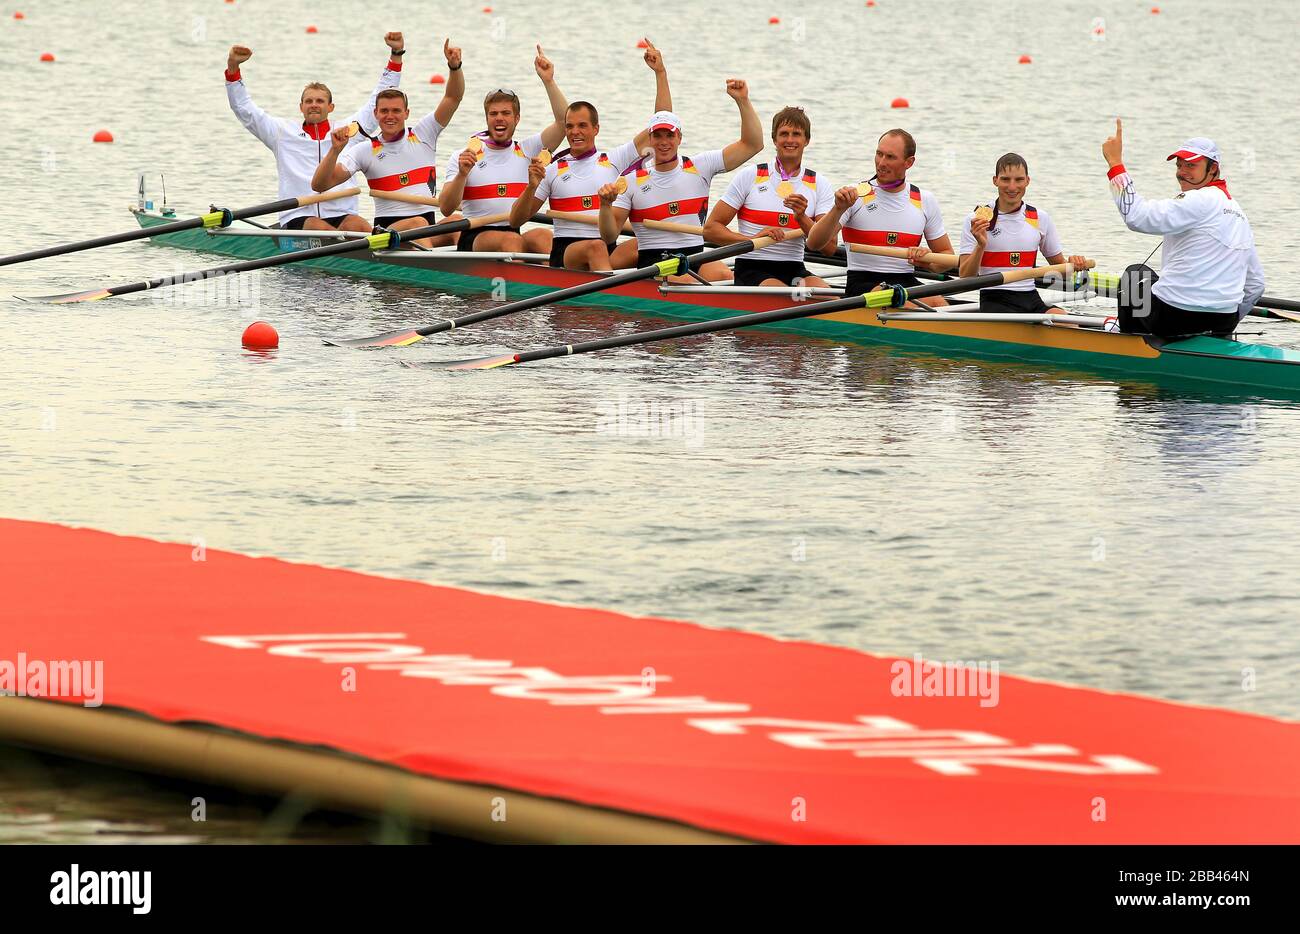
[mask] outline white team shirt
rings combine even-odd
[[[905,182],[897,191],[891,192],[874,185],[867,196],[858,198],[841,217],[842,230],[841,234],[846,246],[856,243],[903,248],[922,245],[922,239],[928,241],[944,236],[946,231],[937,199],[931,192]],[[861,270],[880,273],[913,274],[916,268],[905,259],[858,253],[848,250],[848,270]]]
[[[365,106],[342,122],[323,122],[309,132],[303,121],[272,117],[254,103],[241,77],[225,81],[229,105],[241,123],[274,153],[277,164],[279,199],[297,198],[315,194],[310,183],[317,167],[331,146],[330,133],[339,126],[355,121],[371,133],[376,123],[373,111],[376,96],[381,90],[398,87],[401,71],[386,67]],[[282,227],[297,217],[350,214],[359,214],[359,204],[356,196],[289,210],[278,217]],[[348,179],[330,191],[351,186],[352,180]],[[321,134],[319,139],[313,133]]]
[[[1022,202],[1020,209],[1011,213],[997,213],[995,228],[989,231],[985,251],[981,258],[978,272],[982,275],[1019,268],[1032,268],[1041,264],[1040,259],[1063,253],[1063,248],[1053,221],[1049,213]],[[965,218],[958,254],[963,255],[974,253],[977,246],[972,230],[973,212]],[[997,286],[998,290],[1034,291],[1036,287],[1033,280],[1028,279]],[[987,203],[989,208],[995,207],[996,201]]]
[[[630,175],[628,189],[616,198],[614,207],[629,210],[629,217],[641,251],[687,248],[704,244],[702,236],[647,228],[641,221],[653,219],[700,226],[707,213],[709,189],[712,177],[725,170],[722,150],[711,150],[688,158],[680,154],[674,167],[667,172],[655,170],[651,156]]]
[[[527,187],[529,162],[544,148],[540,132],[521,141],[512,141],[503,147],[496,147],[482,136],[483,148],[476,164],[469,172],[465,184],[460,211],[464,217],[471,219],[494,214],[509,214],[514,202]],[[463,148],[453,153],[446,167],[445,178],[448,182],[460,176],[459,163]],[[503,221],[487,226],[494,227],[509,227],[508,221]]]
[[[436,187],[436,143],[443,128],[432,111],[415,124],[405,128],[400,139],[389,142],[377,133],[374,141],[362,139],[349,145],[338,158],[338,164],[350,173],[363,172],[371,189],[382,191],[403,191],[410,189],[407,193],[433,197]],[[406,217],[433,212],[434,207],[374,196],[376,217]]]
[[[604,185],[615,182],[625,169],[640,157],[634,142],[630,141],[612,150],[594,150],[581,158],[566,157],[558,158],[547,166],[545,174],[535,193],[535,198],[549,203],[549,210],[588,214],[594,219],[598,218],[600,202],[597,193]],[[555,219],[554,224],[554,237],[561,238],[599,239],[598,226],[569,220]]]
[[[1182,193],[1172,199],[1147,200],[1137,193],[1131,178],[1121,164],[1109,171],[1113,199],[1128,228],[1137,232],[1163,235],[1163,260],[1159,278],[1151,293],[1166,303],[1187,311],[1235,312],[1240,317],[1248,313],[1265,291],[1265,279],[1247,216],[1222,182]]]
[[[796,215],[785,206],[776,189],[783,179],[790,182],[793,194],[803,195],[808,201],[807,215],[814,220],[826,213],[833,207],[834,194],[828,181],[819,181],[815,171],[802,166],[786,180],[779,160],[742,168],[733,177],[721,200],[737,211],[738,233],[750,238],[766,227],[779,227],[796,231],[800,229]],[[792,238],[747,254],[745,258],[763,261],[802,262],[805,255],[804,237]]]

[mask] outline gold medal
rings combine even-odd
[[[995,212],[987,205],[981,205],[974,210],[974,219],[985,221],[992,221]]]
[[[542,149],[535,158],[544,167],[548,166],[552,158],[551,154],[548,150]]]
[[[618,194],[622,194],[626,192],[628,183],[625,176],[620,176],[614,184]]]
[[[477,136],[470,138],[465,148],[470,152],[474,154],[476,160],[481,160],[484,158],[482,141]]]
[[[787,198],[793,194],[793,185],[787,180],[783,180],[776,186],[776,191],[779,197],[783,199]]]
[[[347,136],[350,138],[358,134],[360,128],[358,122],[354,121],[347,126]]]
[[[872,186],[866,182],[858,183],[857,192],[860,197],[864,198],[868,196],[872,193]]]

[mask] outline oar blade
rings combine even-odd
[[[35,296],[14,296],[15,300],[31,303],[64,304],[102,300],[110,297],[114,294],[109,288],[96,289],[55,295]]]
[[[422,340],[423,336],[413,329],[408,328],[388,332],[370,337],[354,338],[323,338],[324,345],[357,349],[410,345]]]
[[[489,369],[510,365],[517,362],[518,355],[515,351],[506,354],[489,357],[466,360],[450,361],[423,361],[417,362],[399,361],[401,365],[408,368],[425,369],[466,370]]]

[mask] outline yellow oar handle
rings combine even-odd
[[[360,189],[355,187],[345,189],[335,190],[304,196],[297,199],[300,207],[333,200],[341,198],[352,197],[360,194]]]
[[[850,252],[860,253],[904,259],[908,259],[908,250],[904,248],[854,243],[849,245]],[[959,262],[958,256],[952,254],[931,252],[922,261],[946,268],[955,268]]]
[[[431,197],[412,194],[399,191],[384,191],[369,189],[368,193],[371,198],[389,200],[429,206],[438,206],[438,200]]]

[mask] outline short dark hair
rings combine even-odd
[[[405,93],[395,88],[387,88],[379,92],[376,96],[376,108],[380,100],[385,99],[400,98],[403,102],[405,108],[409,110],[409,103]]]
[[[588,111],[591,123],[594,125],[599,125],[599,118],[597,110],[594,105],[587,101],[579,100],[569,104],[566,110],[566,115],[574,111],[579,108],[584,108]]]
[[[1028,175],[1027,161],[1019,154],[1012,152],[1008,152],[998,159],[995,166],[995,176],[1001,175],[1004,170],[1018,166],[1023,167]]]
[[[796,129],[802,130],[807,139],[811,140],[811,123],[803,108],[796,106],[787,106],[776,113],[772,118],[771,131],[771,138],[775,141],[778,130],[782,126],[789,126]]]
[[[914,157],[916,150],[915,140],[909,132],[900,128],[895,128],[888,130],[882,134],[878,141],[890,136],[896,136],[903,140],[905,158],[910,158]]]

